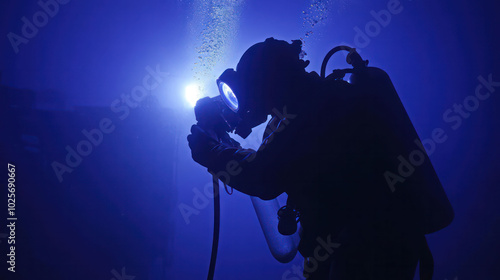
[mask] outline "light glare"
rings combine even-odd
[[[186,100],[191,107],[195,107],[197,100],[199,100],[202,96],[201,97],[201,92],[199,88],[199,86],[193,85],[188,85],[185,90],[185,96]]]

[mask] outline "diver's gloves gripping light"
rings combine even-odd
[[[229,85],[224,82],[220,80],[217,81],[219,91],[223,101],[233,112],[237,112],[239,108],[239,103],[237,98],[233,91],[229,86]]]

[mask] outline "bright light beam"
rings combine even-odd
[[[202,96],[199,86],[194,85],[190,85],[185,88],[185,96],[186,100],[191,107],[195,107],[197,100],[201,98]]]

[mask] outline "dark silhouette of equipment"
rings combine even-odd
[[[377,151],[384,151],[384,158],[377,158],[382,163],[373,166],[370,172],[384,174],[384,170],[392,164],[392,157],[396,158],[398,154],[409,152],[415,149],[415,143],[420,140],[387,73],[377,67],[368,67],[368,61],[362,59],[355,49],[347,46],[339,46],[332,49],[324,58],[321,68],[321,78],[326,81],[342,80],[346,74],[351,74],[348,86],[342,85],[347,89],[347,94],[354,94],[360,98],[359,102],[368,107],[372,104],[376,104],[376,109],[383,113],[377,114],[377,121],[372,121],[369,117],[359,116],[358,125],[368,121],[376,129],[378,134],[387,136],[376,138]],[[420,256],[420,271],[421,279],[432,279],[433,261],[424,235],[441,229],[450,224],[454,216],[453,211],[441,184],[427,155],[424,150],[422,157],[424,163],[410,176],[405,179],[404,187],[379,194],[382,200],[391,202],[396,209],[401,209],[396,215],[411,225],[423,238]],[[205,97],[197,102],[195,113],[198,124],[214,141],[236,147],[240,145],[229,137],[228,132],[234,132],[246,138],[253,128],[263,122],[262,112],[251,111],[259,106],[250,107],[251,97],[243,95],[242,78],[232,69],[227,69],[216,82],[221,95],[211,98]],[[278,211],[278,231],[284,235],[291,235],[297,231],[297,224],[301,217],[300,211],[290,202]],[[218,178],[213,177],[215,202],[214,209],[214,237],[210,270],[208,279],[213,279],[218,242],[219,222],[219,213]],[[339,51],[349,51],[345,61],[353,68],[335,70],[326,77],[326,67],[330,58]],[[291,52],[281,61],[285,61],[301,50],[299,42],[295,41],[290,46]],[[308,62],[300,60],[290,67],[306,68]],[[278,45],[283,43],[270,38],[265,43]],[[268,86],[273,77],[264,76]]]

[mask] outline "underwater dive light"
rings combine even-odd
[[[201,94],[199,86],[195,85],[190,85],[185,88],[185,96],[186,100],[191,107],[195,107],[197,100],[199,100],[202,96],[202,92]]]

